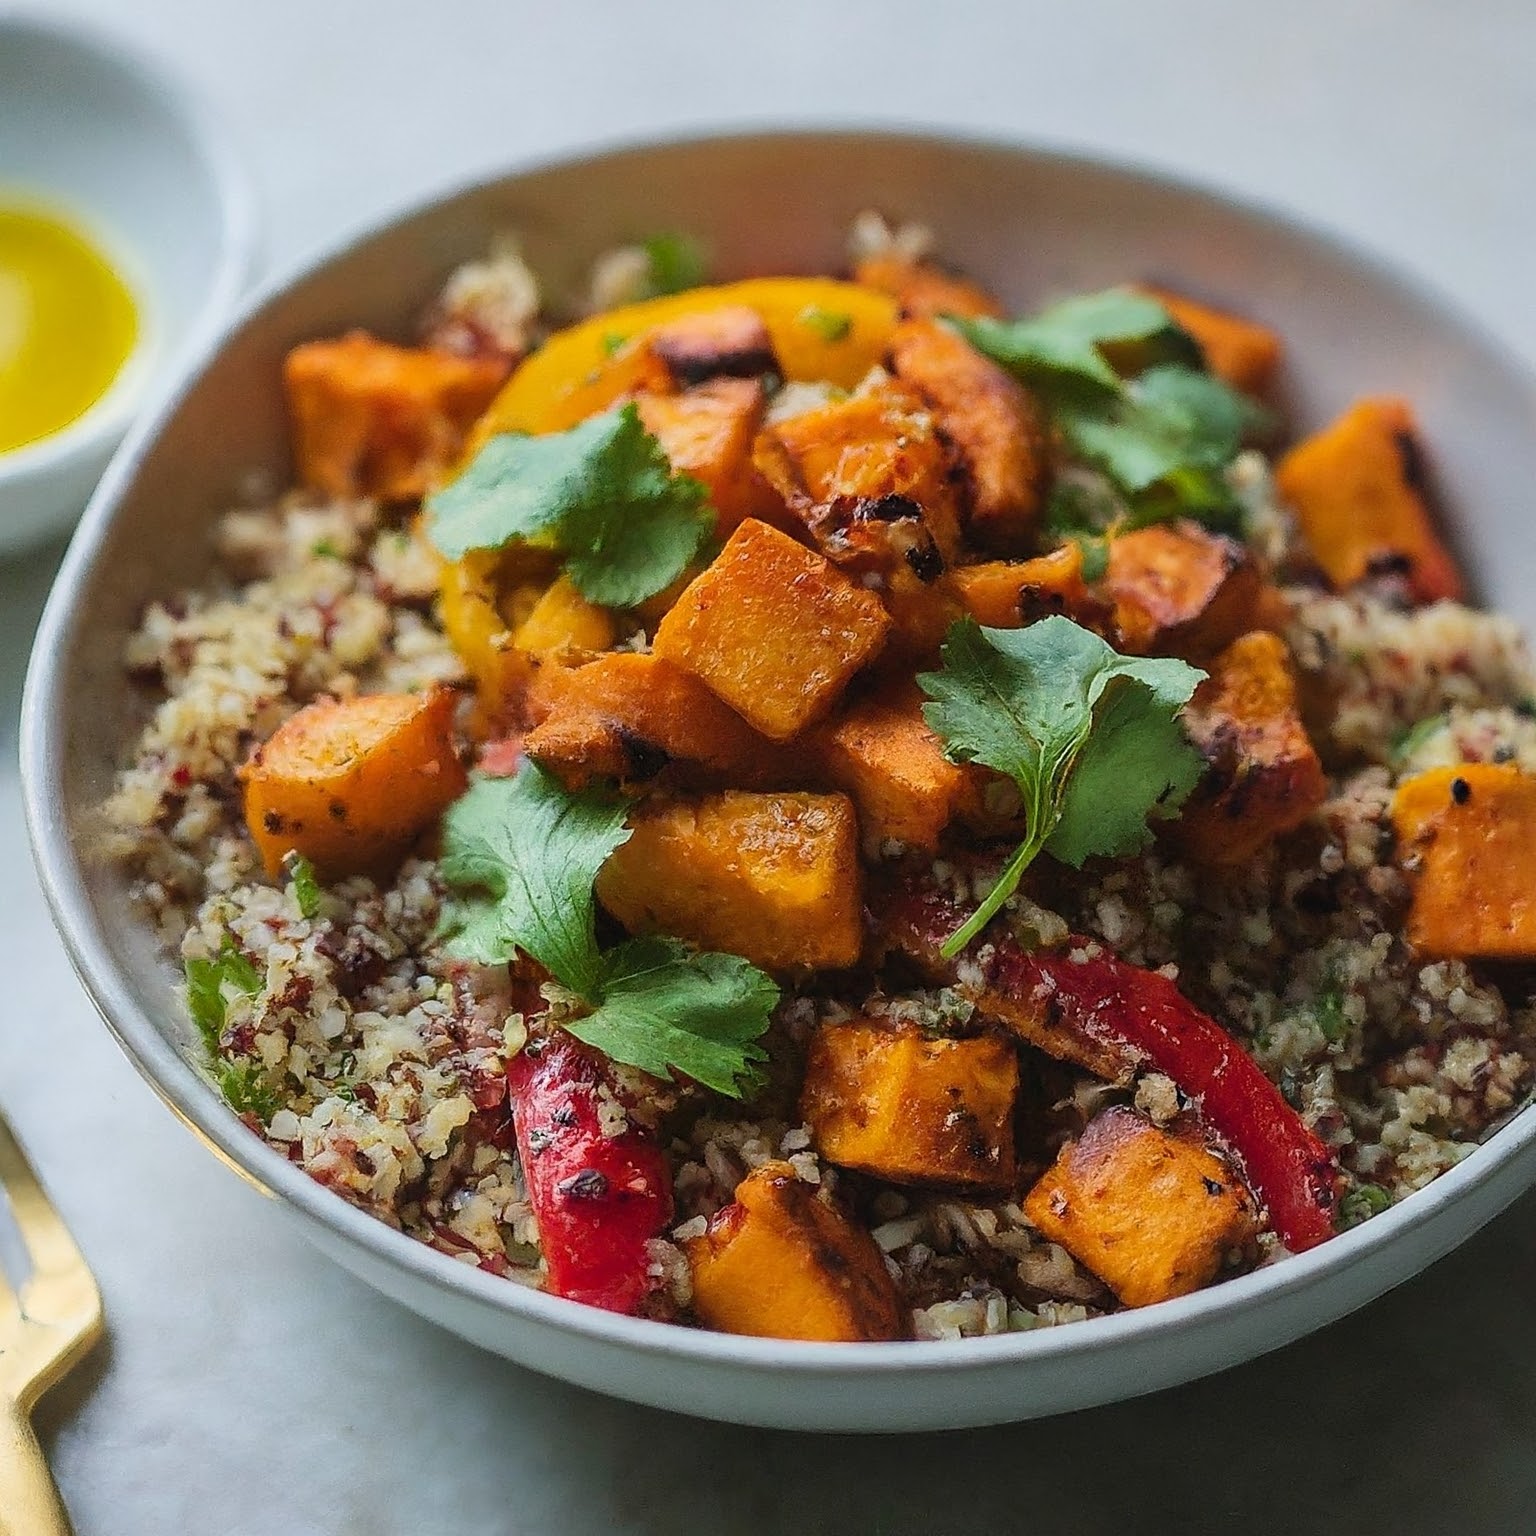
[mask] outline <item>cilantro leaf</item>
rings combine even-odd
[[[212,958],[194,957],[186,959],[184,969],[189,1013],[209,1053],[216,1056],[219,1051],[230,995],[254,996],[262,990],[264,983],[262,975],[226,932],[216,955]]]
[[[1111,393],[1118,393],[1122,381],[1101,350],[1109,345],[1150,340],[1174,328],[1165,308],[1155,300],[1130,288],[1117,288],[1069,298],[1029,318],[1005,322],[989,317],[949,318],[948,323],[987,356],[1050,393],[1096,385]]]
[[[445,815],[441,872],[450,892],[438,932],[452,955],[487,965],[509,961],[519,950],[545,967],[563,986],[587,999],[597,995],[603,965],[595,935],[594,878],[612,851],[627,839],[625,802],[595,791],[570,794],[538,765],[526,761],[513,778],[478,778]]]
[[[322,892],[312,863],[303,856],[292,851],[283,862],[301,917],[312,920],[319,912],[322,896]]]
[[[780,990],[766,974],[737,955],[691,952],[673,938],[647,937],[629,940],[605,955],[599,1002],[592,1013],[564,1024],[568,1032],[612,1058],[663,1079],[676,1072],[733,1098],[757,1083],[767,1053],[754,1041],[765,1031]]]
[[[647,297],[657,297],[678,293],[700,286],[705,280],[708,264],[705,252],[699,242],[684,234],[673,232],[658,232],[639,242],[648,262]]]
[[[1199,778],[1203,765],[1176,718],[1205,674],[1175,658],[1135,659],[1122,657],[1100,638],[1064,617],[1054,616],[1019,630],[988,629],[964,618],[951,627],[942,652],[943,669],[917,679],[931,700],[923,714],[954,760],[983,764],[1013,779],[1021,795],[1028,831],[997,884],[970,919],[942,947],[948,957],[964,948],[1015,891],[1026,868],[1042,850],[1077,867],[1093,855],[1121,856],[1141,850],[1150,839],[1146,820],[1173,815]]]
[[[445,557],[457,559],[474,549],[495,550],[517,541],[555,547],[565,556],[565,571],[587,600],[610,607],[632,607],[666,588],[681,575],[705,543],[714,525],[704,485],[675,473],[660,443],[644,429],[633,402],[582,422],[568,431],[538,436],[503,434],[492,438],[457,479],[428,498],[431,540]]]
[[[224,1098],[237,1113],[254,1115],[265,1126],[281,1106],[281,1100],[260,1067],[253,1060],[237,1063],[223,1063],[217,1073],[217,1084]]]
[[[852,316],[846,312],[828,310],[811,304],[799,313],[798,320],[826,343],[836,343],[845,339],[849,334],[853,326]]]

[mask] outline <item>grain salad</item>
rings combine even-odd
[[[848,276],[708,282],[699,250],[673,235],[600,256],[584,315],[552,315],[513,242],[455,271],[405,343],[357,332],[296,347],[283,368],[298,484],[217,517],[209,582],[149,604],[123,658],[145,711],[103,815],[108,850],[184,980],[189,1043],[248,1130],[354,1206],[461,1263],[589,1304],[693,1327],[833,1341],[954,1338],[1054,1326],[1171,1298],[1327,1241],[1426,1186],[1529,1102],[1536,1063],[1536,906],[1519,871],[1536,835],[1536,680],[1518,627],[1471,605],[1437,519],[1412,406],[1382,395],[1298,441],[1270,407],[1283,342],[1257,319],[1140,284],[1045,302],[1020,320],[931,256],[931,236],[868,213],[854,223]]]

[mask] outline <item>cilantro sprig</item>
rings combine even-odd
[[[947,958],[963,950],[1016,890],[1026,869],[1042,851],[1077,868],[1094,855],[1122,856],[1139,851],[1151,841],[1148,819],[1172,817],[1200,777],[1204,763],[1185,735],[1177,716],[1206,674],[1174,658],[1125,658],[1097,636],[1062,616],[1054,616],[1022,629],[990,629],[964,618],[951,627],[942,652],[942,670],[917,679],[931,700],[923,714],[954,760],[980,763],[1012,778],[1021,795],[1028,831],[992,890],[971,917],[941,948]]]
[[[442,873],[450,893],[439,932],[451,954],[483,964],[503,963],[521,952],[539,963],[589,1010],[563,1023],[569,1032],[614,1060],[661,1077],[679,1073],[732,1097],[755,1084],[765,1053],[757,1043],[778,1000],[778,988],[766,974],[736,955],[693,952],[671,938],[637,938],[603,951],[596,938],[594,882],[604,862],[627,838],[628,801],[593,790],[572,794],[536,764],[526,762],[513,778],[481,778],[450,808],[444,821]]]
[[[229,1004],[234,998],[254,996],[262,990],[263,977],[226,931],[214,957],[188,957],[184,966],[188,1008],[192,1021],[210,1054],[218,1056]]]
[[[661,445],[643,426],[632,402],[560,432],[537,436],[508,433],[491,438],[457,479],[428,498],[430,539],[444,556],[456,560],[473,550],[498,550],[516,541],[554,548],[564,556],[564,570],[585,599],[609,607],[633,607],[673,584],[698,554],[715,525],[703,484],[675,473]]]
[[[1022,379],[1040,397],[1069,451],[1101,472],[1127,502],[1131,527],[1183,515],[1228,528],[1237,522],[1241,509],[1223,474],[1248,434],[1264,417],[1255,404],[1201,368],[1199,350],[1156,300],[1133,290],[1121,288],[1072,298],[1021,321],[952,317],[947,322],[981,351]]]

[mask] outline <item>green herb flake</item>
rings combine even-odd
[[[1412,759],[1420,749],[1449,727],[1449,715],[1442,713],[1418,721],[1400,732],[1391,744],[1391,758],[1394,766],[1402,766]]]
[[[322,891],[311,862],[302,855],[292,852],[284,858],[284,869],[301,916],[310,921],[318,915],[322,899]]]
[[[211,958],[195,957],[187,959],[184,968],[189,1014],[211,1056],[218,1054],[230,996],[254,996],[262,990],[263,978],[256,968],[237,946],[231,935],[225,932],[217,955]]]
[[[1330,987],[1319,996],[1313,1010],[1314,1021],[1325,1039],[1331,1044],[1336,1044],[1345,1039],[1349,1030],[1349,1022],[1344,1011],[1345,992],[1341,986],[1335,985]]]
[[[702,246],[689,236],[674,232],[659,232],[639,242],[647,260],[647,295],[656,297],[679,293],[700,286],[706,279],[708,263]]]
[[[1380,1186],[1367,1183],[1358,1185],[1343,1196],[1339,1209],[1339,1226],[1346,1229],[1359,1225],[1390,1208],[1394,1202],[1390,1193]]]
[[[573,1035],[614,1059],[661,1077],[679,1073],[727,1095],[738,1096],[757,1083],[765,1052],[754,1043],[767,1027],[779,990],[767,975],[738,956],[693,952],[671,938],[641,938],[603,952],[596,939],[593,882],[612,851],[627,839],[627,802],[589,790],[573,795],[535,764],[525,763],[514,778],[479,778],[445,816],[442,873],[450,892],[439,934],[452,954],[485,964],[503,963],[520,951],[537,961],[590,1011],[562,1022]]]
[[[831,311],[812,305],[801,311],[798,317],[799,322],[815,333],[819,338],[828,343],[836,343],[845,340],[852,331],[853,323],[852,316],[845,312]]]
[[[220,1066],[216,1075],[217,1084],[225,1099],[237,1113],[254,1115],[265,1126],[282,1105],[281,1099],[260,1067],[250,1060],[237,1063],[225,1063]]]
[[[1020,791],[1029,831],[994,888],[972,916],[942,947],[947,958],[964,948],[1015,891],[1025,871],[1042,850],[1077,868],[1090,856],[1124,856],[1138,852],[1152,840],[1148,820],[1173,817],[1200,777],[1204,762],[1184,734],[1178,715],[1206,674],[1174,658],[1123,658],[1096,635],[1063,617],[1054,616],[1019,630],[987,629],[966,618],[952,625],[942,651],[942,670],[917,679],[930,698],[923,715],[955,761],[981,763],[1012,778]]]
[[[564,1025],[570,1033],[614,1059],[663,1079],[674,1071],[733,1098],[759,1084],[766,1053],[755,1041],[764,1031],[780,994],[768,975],[736,955],[693,952],[671,938],[645,937],[623,944],[606,954],[600,1001],[591,1013]]]
[[[715,524],[704,485],[674,472],[663,448],[644,428],[632,402],[559,432],[540,436],[504,434],[491,438],[457,480],[428,498],[431,540],[448,559],[459,559],[472,550],[498,550],[516,541],[559,549],[566,573],[588,601],[611,607],[632,607],[668,587],[693,562]]]
[[[342,553],[336,542],[328,537],[322,537],[314,542],[310,549],[313,557],[317,558],[342,559]]]
[[[605,356],[611,357],[618,353],[626,344],[629,338],[621,333],[611,332],[604,334],[601,338],[600,345]]]

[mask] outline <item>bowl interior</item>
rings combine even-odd
[[[358,325],[401,338],[449,269],[503,230],[518,231],[533,265],[556,290],[576,285],[594,255],[614,242],[659,229],[689,230],[711,247],[718,276],[840,268],[850,218],[868,205],[933,226],[942,251],[1021,308],[1062,292],[1147,277],[1250,312],[1276,325],[1288,340],[1287,403],[1298,429],[1318,423],[1360,393],[1403,393],[1423,418],[1450,530],[1485,598],[1527,622],[1536,616],[1536,544],[1527,531],[1529,488],[1536,480],[1536,410],[1524,372],[1457,316],[1373,264],[1263,213],[1133,173],[1002,147],[885,134],[755,136],[628,150],[479,185],[382,229],[259,302],[117,459],[82,525],[46,617],[29,685],[24,759],[34,840],[55,907],[86,983],[111,1024],[163,1093],[244,1168],[297,1200],[304,1179],[242,1129],[189,1064],[192,1042],[173,992],[174,975],[129,907],[120,874],[91,856],[93,817],[146,704],[122,683],[121,644],[148,601],[204,576],[212,517],[257,473],[278,488],[289,474],[278,365],[290,344]],[[528,1304],[505,1286],[512,1311]],[[379,1227],[377,1246],[401,1241]]]

